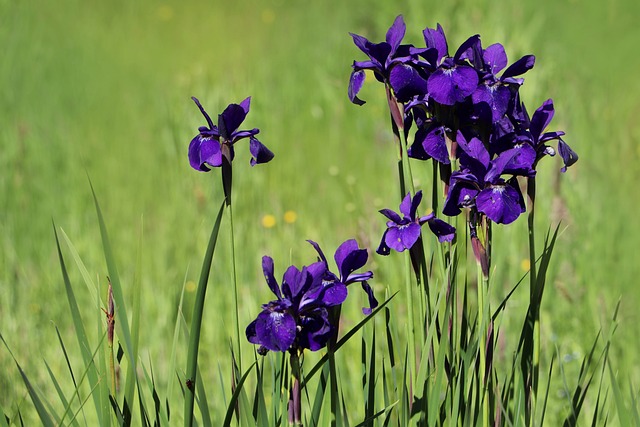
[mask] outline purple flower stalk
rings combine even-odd
[[[452,241],[455,236],[455,228],[447,223],[435,217],[433,212],[425,216],[417,217],[417,209],[422,199],[422,192],[418,191],[412,199],[410,193],[407,194],[400,205],[400,211],[402,217],[397,213],[388,209],[383,209],[379,211],[390,220],[387,223],[387,228],[382,237],[377,253],[381,255],[389,255],[391,249],[401,252],[412,247],[416,243],[420,236],[421,232],[421,227],[424,223],[428,223],[430,229],[437,237],[440,242]]]
[[[222,167],[223,154],[230,164],[234,156],[233,145],[238,141],[245,138],[249,138],[252,158],[250,162],[252,166],[256,164],[269,162],[275,155],[254,136],[259,133],[259,129],[255,128],[250,130],[238,130],[249,112],[250,106],[250,96],[238,104],[230,104],[218,117],[218,125],[214,125],[212,120],[202,106],[197,98],[191,97],[207,121],[207,126],[202,126],[198,128],[199,133],[191,141],[188,153],[190,164],[194,169],[205,172],[210,170],[210,167]]]

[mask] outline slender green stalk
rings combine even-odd
[[[415,325],[412,293],[411,266],[410,254],[408,252],[405,257],[405,289],[407,305],[407,313],[408,317],[407,326],[407,332],[409,360],[408,377],[413,380],[413,373],[417,369],[416,362],[415,331]]]
[[[530,301],[529,306],[530,314],[529,323],[529,333],[525,338],[529,345],[525,345],[526,381],[527,389],[525,389],[527,416],[527,422],[530,426],[535,412],[535,404],[537,395],[540,343],[539,310],[540,310],[538,297],[539,293],[538,289],[537,276],[535,242],[535,207],[536,185],[535,177],[528,177],[527,182],[528,210],[528,232],[529,254],[530,272],[529,270],[530,284]]]
[[[489,380],[487,370],[486,348],[488,328],[487,320],[489,311],[488,290],[488,277],[484,275],[480,262],[477,266],[478,285],[477,283],[478,296],[479,354],[480,358],[479,371],[479,376],[482,389],[480,392],[480,397],[482,404],[482,410],[481,425],[485,426],[489,424],[489,400],[487,395]]]
[[[242,359],[240,341],[240,331],[239,310],[238,297],[237,274],[236,266],[235,245],[232,204],[230,202],[228,206],[230,225],[231,252],[232,264],[232,276],[234,304],[234,313],[236,340],[236,350],[238,367],[238,371],[242,373]]]
[[[197,370],[197,363],[200,340],[200,335],[206,291],[211,266],[223,213],[225,205],[224,201],[220,207],[209,241],[206,253],[204,259],[195,298],[191,328],[190,332],[186,375],[185,406],[185,411],[184,415],[185,427],[191,427],[194,421],[193,415],[195,392],[196,388],[195,385]]]

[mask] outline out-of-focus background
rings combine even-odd
[[[362,92],[366,106],[353,106],[346,97],[351,61],[364,59],[347,32],[381,41],[396,15],[402,13],[408,26],[405,41],[422,46],[422,28],[443,25],[451,53],[469,36],[479,33],[485,46],[501,41],[511,62],[528,53],[536,54],[536,67],[526,74],[522,94],[530,112],[551,96],[557,111],[551,128],[568,132],[566,140],[580,156],[580,161],[561,176],[559,159],[545,159],[540,169],[538,228],[563,222],[541,315],[546,358],[557,350],[568,371],[575,370],[602,325],[608,325],[618,299],[622,301],[611,355],[613,369],[638,387],[640,375],[636,365],[640,342],[637,337],[640,265],[638,208],[640,172],[640,60],[638,56],[640,4],[634,1],[545,0],[514,2],[482,0],[418,1],[137,1],[78,1],[35,2],[0,0],[0,332],[38,387],[51,387],[42,359],[58,373],[66,370],[54,326],[58,327],[70,350],[76,347],[53,237],[52,220],[67,233],[95,281],[106,287],[106,271],[89,181],[93,183],[109,228],[124,287],[140,273],[143,287],[141,354],[153,361],[160,382],[176,378],[164,370],[179,298],[185,282],[185,307],[190,305],[213,218],[222,197],[218,171],[206,174],[190,169],[186,156],[188,144],[204,120],[189,97],[197,96],[212,116],[249,95],[253,96],[246,127],[260,127],[260,138],[277,156],[271,164],[250,167],[247,141],[236,146],[234,188],[242,319],[248,323],[270,297],[260,269],[260,257],[267,253],[275,258],[277,275],[291,262],[310,263],[315,255],[305,239],[317,240],[329,254],[343,240],[353,237],[374,250],[385,224],[377,209],[398,207],[394,151],[382,87],[369,79]],[[207,298],[201,361],[210,361],[212,374],[227,361],[227,331],[232,321],[228,250],[222,241]],[[512,228],[495,227],[496,271],[491,296],[500,300],[526,270],[526,221],[522,218]],[[0,405],[8,415],[29,407],[28,396],[7,350],[0,348]],[[388,260],[373,256],[374,288],[381,298],[385,289],[401,289],[393,270],[399,258]],[[430,188],[427,174],[415,163],[418,184]],[[141,272],[134,269],[141,234],[143,243]],[[71,280],[81,285],[80,273],[70,259]],[[515,299],[511,310],[525,309],[524,299]],[[87,293],[78,292],[86,307],[94,306]]]

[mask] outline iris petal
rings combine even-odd
[[[479,211],[485,214],[488,218],[497,223],[504,224],[508,224],[516,220],[520,214],[524,212],[524,201],[519,190],[508,184],[490,186],[481,191],[476,198],[476,205]]]
[[[266,310],[258,315],[255,325],[256,341],[260,344],[272,351],[286,351],[294,342],[296,335],[296,323],[293,317],[289,314],[276,311],[268,311]]]

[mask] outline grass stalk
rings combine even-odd
[[[219,230],[225,205],[224,201],[220,207],[209,241],[206,253],[204,258],[195,300],[189,341],[186,376],[185,405],[184,422],[186,427],[190,427],[194,424],[193,413],[196,387],[195,386],[197,371],[197,363],[200,340],[200,332],[202,321],[205,297],[212,260],[216,245]]]
[[[242,356],[241,351],[239,310],[238,297],[237,274],[236,266],[235,245],[233,214],[232,205],[230,202],[228,206],[230,230],[232,275],[233,291],[234,316],[235,324],[235,336],[238,370],[242,373]]]

